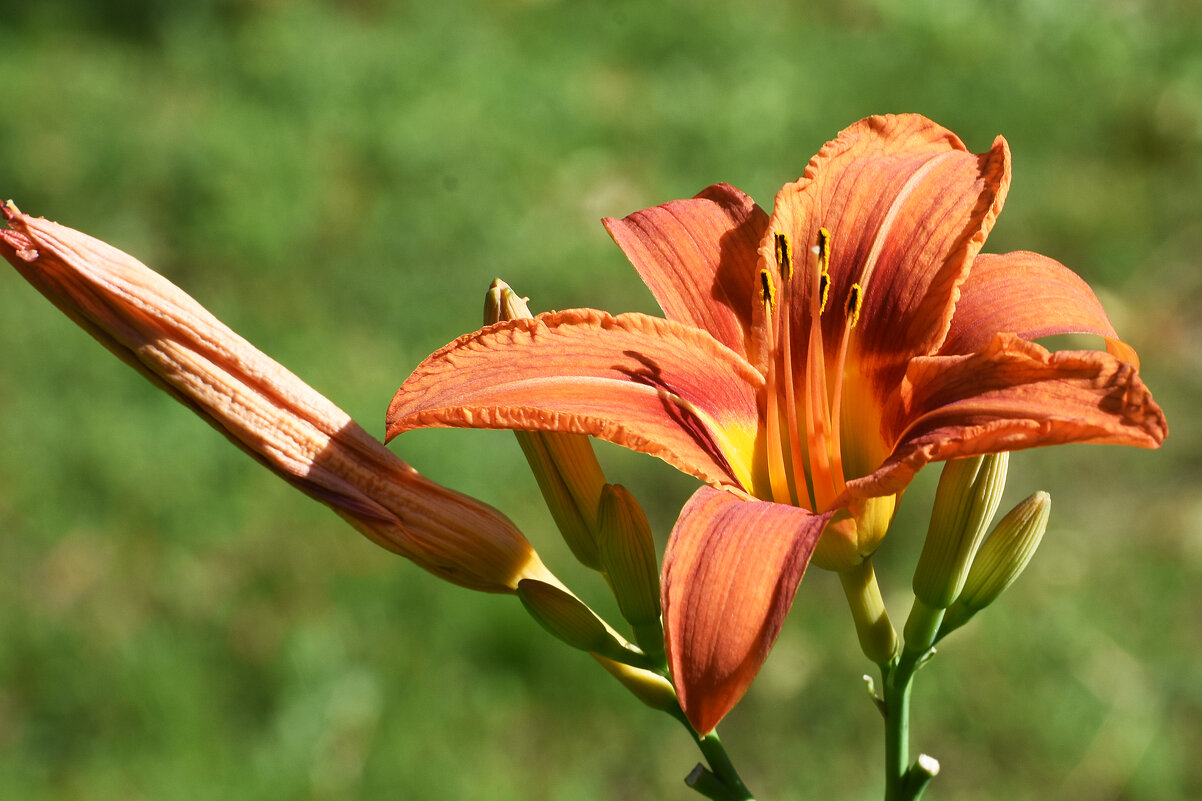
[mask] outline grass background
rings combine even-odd
[[[1015,153],[1014,185],[988,250],[1035,249],[1068,263],[1095,286],[1169,417],[1173,434],[1160,452],[1079,446],[1015,455],[1010,496],[1047,488],[1055,500],[1050,532],[1034,565],[1001,604],[951,641],[917,682],[914,745],[944,762],[930,799],[1177,799],[1202,797],[1202,438],[1197,420],[1202,338],[1202,8],[1192,0],[851,0],[847,2],[391,2],[387,0],[49,0],[0,3],[0,196],[114,243],[156,268],[379,434],[392,391],[425,354],[477,324],[483,289],[499,274],[541,308],[655,309],[651,300],[597,221],[730,181],[767,205],[828,137],[867,113],[917,110],[950,127],[978,152],[1003,132]],[[638,705],[588,659],[555,643],[511,600],[454,589],[375,547],[269,474],[105,353],[10,271],[0,271],[0,791],[2,799],[562,799],[691,798],[679,781],[698,757],[677,724]],[[834,577],[814,571],[759,682],[722,728],[735,762],[762,799],[879,799],[880,725],[857,679],[865,669]],[[551,565],[589,598],[601,597],[559,543],[508,433],[436,431],[407,434],[393,448],[429,476],[494,503],[516,520]],[[902,617],[935,471],[924,471],[877,563],[895,617]],[[663,539],[692,482],[653,460],[602,448],[611,477],[636,489]]]

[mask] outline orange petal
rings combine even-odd
[[[950,322],[956,292],[1001,208],[1010,180],[1009,150],[1000,136],[987,154],[971,154],[953,133],[918,115],[874,116],[852,125],[818,152],[801,179],[778,192],[761,254],[770,259],[775,245],[771,235],[779,230],[792,236],[795,253],[813,260],[808,248],[815,243],[820,226],[831,231],[830,300],[823,316],[824,342],[831,351],[837,347],[846,316],[844,305],[854,282],[862,284],[862,305],[855,335],[858,349],[877,361],[876,370],[889,373],[878,380],[895,387],[903,372],[905,356],[932,354],[943,340]],[[803,341],[792,352],[804,357],[810,281],[794,281],[792,290],[802,302],[791,303],[795,319],[792,329]]]
[[[1036,253],[1014,252],[1004,255],[982,254],[976,258],[965,282],[961,287],[950,329],[941,349],[940,354],[967,354],[984,348],[996,333],[1014,333],[1026,340],[1067,333],[1087,333],[1105,337],[1110,354],[1139,367],[1139,360],[1135,350],[1119,339],[1096,296],[1086,282],[1059,262]]]
[[[762,376],[741,357],[701,330],[639,313],[613,317],[597,310],[577,309],[499,323],[456,340],[427,358],[403,384],[390,406],[387,419],[389,438],[409,429],[434,426],[554,431],[588,434],[659,457],[683,471],[711,483],[751,486],[751,465],[758,423],[757,395],[763,386]]]
[[[1157,447],[1168,434],[1165,417],[1132,365],[1101,351],[1064,351],[1052,353],[1038,345],[1009,334],[999,334],[979,353],[957,356],[920,357],[912,361],[899,391],[899,404],[885,425],[895,433],[893,452],[877,472],[848,484],[849,491],[860,496],[889,494],[903,488],[922,465],[932,461],[1055,444],[1085,442]]]
[[[607,218],[602,222],[646,283],[668,319],[701,328],[735,352],[746,356],[757,270],[757,248],[767,223],[767,214],[739,189],[725,184],[715,184],[689,200],[679,200],[633,213],[622,220]]]
[[[663,603],[668,660],[681,705],[693,726],[700,733],[710,732],[744,694],[763,663],[782,626],[811,555],[830,514],[816,515],[802,508],[753,500],[736,493],[702,486],[686,504],[671,535],[664,561]]]

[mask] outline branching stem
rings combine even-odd
[[[923,754],[911,764],[909,753],[910,700],[913,678],[917,670],[930,656],[930,651],[918,653],[905,649],[899,658],[881,665],[883,701],[881,708],[885,725],[885,766],[886,780],[885,801],[917,801],[939,768],[938,761]]]

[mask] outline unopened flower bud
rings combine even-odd
[[[529,310],[528,299],[520,296],[502,279],[494,279],[486,293],[483,317],[484,325],[490,325],[500,321],[506,321],[516,319],[528,319],[534,316]]]
[[[546,432],[514,431],[556,524],[573,554],[583,564],[594,569],[601,569],[597,551],[598,521],[598,505],[605,478],[587,435]],[[487,292],[484,309],[484,321],[486,325],[500,321],[532,317],[525,300],[519,296],[503,281],[495,279]]]
[[[341,409],[233,332],[187,294],[127,254],[82,233],[20,212],[11,202],[0,209],[10,228],[0,230],[0,252],[29,282],[110,351],[189,408],[243,450],[292,485],[331,508],[374,542],[411,560],[445,580],[476,590],[512,593],[524,577],[556,582],[530,545],[509,520],[489,506],[427,480],[362,429]]]
[[[676,709],[678,704],[677,695],[670,681],[655,672],[616,661],[593,653],[593,657],[637,698],[651,708],[664,711]]]
[[[998,596],[1013,583],[1029,563],[1045,532],[1050,513],[1050,495],[1040,490],[1017,505],[997,525],[982,545],[972,564],[962,592],[956,602],[947,610],[939,636],[943,636],[962,625],[977,612],[995,601]]]
[[[948,607],[960,594],[969,571],[969,567],[1000,503],[1005,485],[1009,453],[1002,453],[947,461],[943,469],[937,490],[927,536],[914,574],[913,585],[915,596],[929,608],[940,609]]]
[[[636,641],[649,653],[662,654],[664,646],[660,602],[660,584],[655,545],[650,526],[642,509],[632,495],[621,485],[606,485],[602,492],[599,507],[599,526],[598,549],[601,567],[609,581],[623,616],[633,627]]]
[[[628,643],[576,596],[560,586],[533,579],[525,579],[518,584],[517,595],[529,613],[554,636],[572,647],[622,662],[640,661],[641,653],[631,649]]]

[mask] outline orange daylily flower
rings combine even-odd
[[[1090,288],[1066,267],[1038,254],[978,255],[1004,201],[1010,178],[1009,148],[1000,136],[986,154],[971,154],[955,135],[918,115],[862,119],[822,148],[800,179],[778,192],[771,216],[736,188],[724,185],[604,224],[658,300],[667,318],[576,309],[492,325],[436,351],[403,383],[388,412],[388,436],[424,425],[581,432],[656,456],[707,483],[686,504],[671,534],[664,561],[663,604],[669,665],[682,705],[697,731],[710,731],[746,691],[779,632],[807,563],[848,571],[876,548],[892,516],[896,497],[927,462],[1067,442],[1094,442],[1156,447],[1168,433],[1164,417],[1138,376],[1137,354],[1118,338]],[[1072,331],[1101,335],[1108,350],[1051,352],[1029,340]]]
[[[53,222],[23,214],[11,202],[0,209],[10,228],[0,229],[0,253],[35,287],[104,346],[185,405],[247,453],[295,487],[327,505],[374,542],[450,582],[485,592],[514,593],[522,580],[532,579],[561,587],[539,559],[531,545],[508,519],[486,504],[425,479],[354,422],[344,411],[228,328],[191,297],[134,258],[98,240]]]

